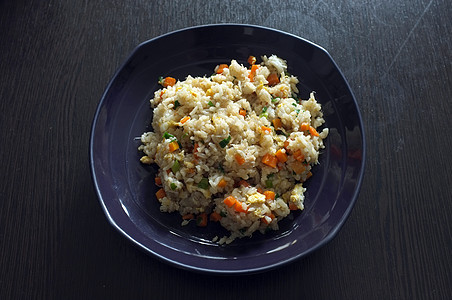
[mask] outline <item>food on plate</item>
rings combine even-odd
[[[160,78],[159,83],[164,87],[156,91],[150,102],[153,109],[152,132],[143,133],[139,150],[145,154],[140,158],[142,163],[159,165],[159,171],[154,180],[159,189],[156,194],[162,212],[180,212],[183,226],[192,221],[203,228],[210,222],[219,222],[231,234],[214,240],[221,244],[231,242],[235,239],[250,236],[257,231],[278,230],[278,222],[289,215],[291,211],[304,209],[304,182],[312,176],[312,166],[318,163],[319,154],[324,145],[323,140],[328,136],[328,128],[320,129],[324,123],[321,107],[312,91],[308,100],[298,98],[297,77],[288,74],[286,61],[276,56],[262,56],[262,62],[257,65],[257,58],[249,56],[247,65],[240,64],[234,59],[228,64],[217,65],[213,75],[201,77],[188,76],[184,81],[179,81],[171,77]]]

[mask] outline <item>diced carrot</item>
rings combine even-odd
[[[299,208],[292,202],[290,202],[289,205],[289,209],[292,210],[298,210]]]
[[[160,98],[163,96],[166,91],[167,90],[162,90],[160,94]]]
[[[268,84],[271,86],[278,84],[280,82],[278,77],[277,73],[271,73],[267,78]]]
[[[169,150],[170,152],[174,152],[175,150],[179,149],[179,143],[178,145],[177,141],[172,141],[174,142],[170,142],[169,145]]]
[[[264,155],[262,159],[262,163],[263,163],[271,167],[276,168],[278,160],[276,157],[268,153]]]
[[[248,209],[249,208],[244,209],[243,206],[244,205],[240,202],[238,200],[235,204],[234,209],[238,212],[242,212],[246,213]]]
[[[317,136],[318,138],[319,134],[315,128],[311,126],[309,127],[309,131],[312,136]]]
[[[221,220],[222,216],[218,213],[214,211],[214,212],[211,213],[209,217],[210,221],[219,222],[217,221]]]
[[[199,147],[198,143],[194,143],[193,153],[195,158],[197,159],[198,157],[197,152],[198,154],[198,147]]]
[[[246,110],[244,109],[240,109],[239,111],[239,115],[242,115],[244,118],[246,115]]]
[[[249,61],[247,62],[251,65],[254,65],[256,62],[256,57],[252,56],[249,56],[247,61]]]
[[[219,181],[218,186],[218,187],[222,188],[226,187],[227,183],[227,181],[223,178]]]
[[[274,126],[275,130],[280,130],[278,129],[282,128],[282,123],[281,119],[277,118],[276,118],[272,120],[272,122]]]
[[[182,218],[184,220],[190,220],[194,219],[194,215],[190,213],[190,214],[183,215]]]
[[[264,192],[262,188],[260,187],[258,187],[257,190],[259,193],[263,194]]]
[[[243,165],[245,162],[245,158],[243,158],[240,154],[236,153],[234,157],[235,157],[236,162],[240,165]]]
[[[254,77],[259,66],[257,65],[252,65],[250,72],[248,78],[249,76],[250,81],[252,82],[254,81]]]
[[[268,225],[269,224],[274,220],[275,216],[273,213],[271,213],[267,215],[262,218],[261,217],[261,222]],[[269,219],[271,220],[268,220]]]
[[[230,196],[226,197],[223,201],[228,207],[232,207],[237,201],[237,199],[233,196]]]
[[[284,143],[284,147],[287,151],[288,150],[289,142],[287,139]]]
[[[190,120],[190,116],[186,116],[184,117],[180,120],[180,123],[183,124]]]
[[[303,161],[305,158],[301,150],[300,149],[296,151],[293,154],[294,158],[299,161]]]
[[[290,166],[292,169],[296,174],[300,174],[305,171],[305,167],[301,162],[297,161],[295,162],[293,162]]]
[[[157,199],[161,199],[165,197],[166,195],[165,190],[162,188],[160,188],[156,193],[156,195]]]
[[[275,155],[277,158],[279,162],[284,163],[288,160],[288,157],[286,153],[281,149],[279,149],[275,154]]]
[[[176,84],[176,79],[172,77],[166,77],[165,79],[164,77],[162,84],[164,87],[173,86]]]
[[[241,185],[245,187],[250,187],[250,184],[245,180],[241,180],[239,183],[239,187]]]
[[[271,134],[271,129],[270,127],[262,126],[261,125],[261,129],[264,134]]]
[[[161,186],[162,185],[162,181],[160,177],[155,177],[155,184]]]
[[[308,131],[310,127],[311,126],[307,123],[302,123],[300,126],[300,131]]]
[[[263,193],[264,194],[266,199],[269,200],[274,200],[275,198],[275,192],[271,191],[272,190],[268,190]]]
[[[220,64],[218,67],[218,69],[216,71],[217,74],[222,74],[224,69],[229,67],[228,66],[227,64]]]
[[[196,222],[198,226],[203,227],[207,226],[207,214],[205,213],[201,213],[201,214],[197,216]]]

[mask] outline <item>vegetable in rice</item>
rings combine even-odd
[[[170,77],[158,79],[163,86],[150,101],[153,108],[153,131],[142,134],[140,149],[145,155],[140,160],[147,164],[155,163],[160,167],[155,181],[161,188],[156,194],[162,212],[180,212],[184,224],[194,219],[199,226],[206,226],[209,221],[221,223],[231,234],[218,240],[219,243],[230,243],[236,238],[251,236],[256,230],[264,233],[269,229],[278,230],[278,222],[295,210],[304,210],[304,183],[312,175],[311,167],[318,162],[319,152],[324,146],[323,141],[328,135],[328,128],[318,129],[324,122],[321,106],[316,100],[313,91],[307,100],[298,99],[297,78],[288,74],[286,61],[276,56],[262,57],[262,63],[255,64],[257,58],[249,57],[250,67],[243,66],[233,59],[229,65],[221,64],[215,68],[215,73],[209,77],[188,77],[182,82]]]

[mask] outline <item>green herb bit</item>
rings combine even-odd
[[[206,178],[202,178],[200,182],[199,182],[197,186],[202,189],[206,190],[209,189],[209,180]]]
[[[163,135],[163,138],[167,139],[171,139],[176,137],[175,136],[167,132],[166,131]]]
[[[219,144],[221,148],[225,148],[228,143],[230,142],[231,138],[230,134],[226,139],[223,139],[222,142],[221,140]]]
[[[265,113],[261,113],[259,117],[263,117],[268,118],[268,114],[266,111]]]
[[[279,101],[281,99],[278,97],[274,98],[272,98],[271,101],[273,103],[275,103]]]
[[[179,171],[180,169],[180,164],[178,160],[175,160],[171,168],[172,172],[175,173]]]
[[[188,137],[188,132],[185,132],[182,136],[182,138],[184,138]]]
[[[266,180],[265,183],[266,184],[266,188],[273,188],[273,181],[271,180]]]
[[[163,80],[164,80],[162,76],[159,76],[158,79],[158,84],[162,84],[161,85],[163,84]]]
[[[296,104],[295,102],[291,104],[295,107],[297,107],[297,103]]]
[[[265,108],[264,106],[261,113],[266,113],[268,109],[269,108],[265,106]]]
[[[175,190],[177,187],[177,185],[176,184],[172,182],[170,185],[171,190]]]
[[[215,105],[211,102],[213,101],[209,101],[208,104],[210,107],[214,107]]]
[[[180,106],[181,106],[180,102],[177,100],[175,100],[174,105],[174,109],[176,109]]]
[[[277,130],[274,132],[278,135],[283,135],[287,137],[288,135],[282,130]]]
[[[276,199],[280,197],[281,196],[277,193],[276,192],[275,199]]]

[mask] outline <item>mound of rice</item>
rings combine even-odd
[[[162,212],[179,212],[183,217],[182,226],[192,220],[197,221],[199,226],[206,226],[207,220],[220,222],[231,234],[215,240],[221,244],[231,242],[236,238],[250,236],[256,231],[264,233],[269,229],[278,230],[278,222],[295,210],[303,210],[304,192],[303,182],[311,176],[311,167],[318,162],[319,150],[324,148],[323,140],[328,136],[328,128],[318,129],[324,122],[321,105],[317,103],[312,92],[309,99],[303,101],[297,97],[297,78],[288,74],[286,61],[272,54],[269,58],[263,55],[261,64],[255,64],[255,58],[249,57],[249,68],[232,59],[229,65],[220,65],[215,68],[215,73],[209,77],[188,77],[182,82],[169,77],[160,80],[164,88],[155,92],[154,98],[150,100],[153,111],[153,132],[146,132],[141,137],[142,145],[138,148],[145,154],[140,161],[147,164],[156,163],[159,167],[156,183],[162,187],[156,194]]]

